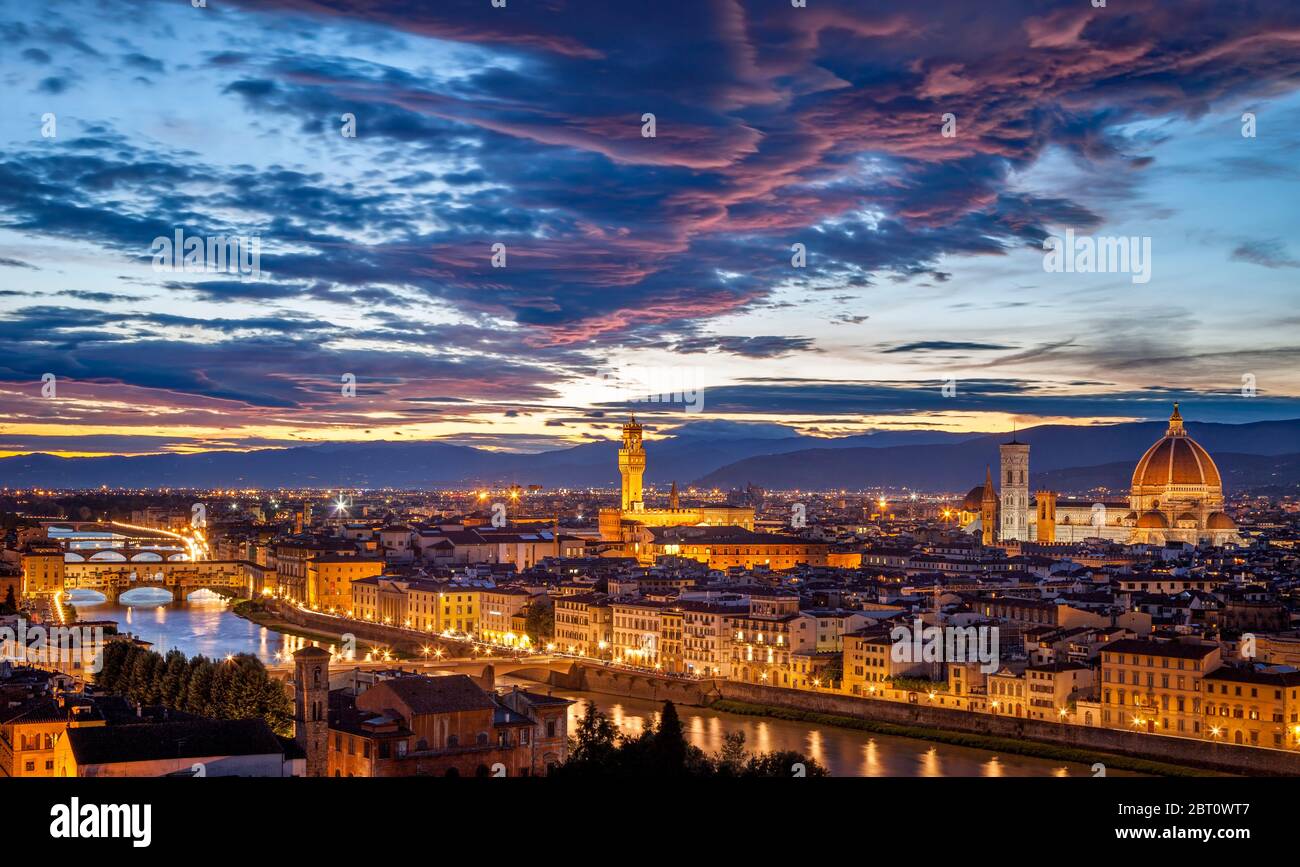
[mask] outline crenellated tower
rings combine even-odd
[[[642,426],[637,423],[633,414],[629,422],[623,426],[622,433],[623,445],[618,454],[618,464],[621,477],[621,507],[624,512],[643,510],[643,476],[646,465],[646,456],[642,441]]]

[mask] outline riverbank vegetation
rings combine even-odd
[[[329,646],[342,643],[342,633],[336,634],[318,630],[313,630],[281,619],[275,610],[260,601],[252,599],[246,599],[235,602],[230,609],[233,614],[276,632],[317,642]],[[395,659],[411,658],[409,654],[392,653]]]
[[[94,685],[98,691],[122,696],[140,705],[157,705],[199,716],[221,719],[263,718],[277,735],[293,735],[293,707],[283,685],[270,677],[262,662],[250,654],[240,654],[216,662],[202,656],[188,657],[180,650],[171,650],[165,656],[126,641],[113,641],[104,646],[102,667],[95,677]]]
[[[746,750],[744,732],[729,733],[725,736],[723,749],[711,755],[687,742],[681,722],[673,702],[666,701],[657,724],[650,722],[638,736],[622,734],[616,725],[590,701],[571,738],[569,758],[550,773],[553,777],[727,777],[750,778],[763,777],[828,776],[828,771],[815,760],[793,750],[755,754]]]
[[[1160,776],[1224,776],[1211,771],[1122,755],[995,736],[965,733],[927,727],[894,723],[722,699],[710,705],[710,709],[735,714],[813,723],[886,735],[924,740],[971,748],[1088,765],[1103,763],[1106,768]]]

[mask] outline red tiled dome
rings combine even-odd
[[[985,486],[979,485],[970,490],[964,498],[962,505],[962,510],[970,512],[977,512],[981,511]]]
[[[1145,487],[1175,485],[1185,485],[1218,487],[1222,484],[1220,475],[1214,462],[1204,448],[1188,436],[1183,428],[1182,420],[1176,405],[1166,436],[1150,447],[1138,462],[1132,478],[1132,485]]]

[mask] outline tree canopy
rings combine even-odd
[[[180,650],[172,649],[165,656],[126,641],[111,641],[104,647],[102,668],[95,676],[95,687],[101,691],[122,696],[144,705],[157,705],[200,716],[223,719],[263,718],[277,735],[293,735],[293,707],[283,685],[270,677],[261,661],[249,654],[240,654],[223,661],[214,661],[202,656],[187,658]]]

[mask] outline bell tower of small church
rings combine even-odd
[[[323,777],[328,775],[328,757],[327,752],[328,730],[329,667],[330,657],[329,651],[308,645],[294,653],[295,668],[294,683],[295,730],[294,739],[306,755],[305,775],[311,777]]]
[[[981,517],[982,543],[987,546],[993,545],[996,540],[996,535],[998,504],[997,494],[991,478],[991,470],[986,466],[986,479],[983,490],[981,504]]]

